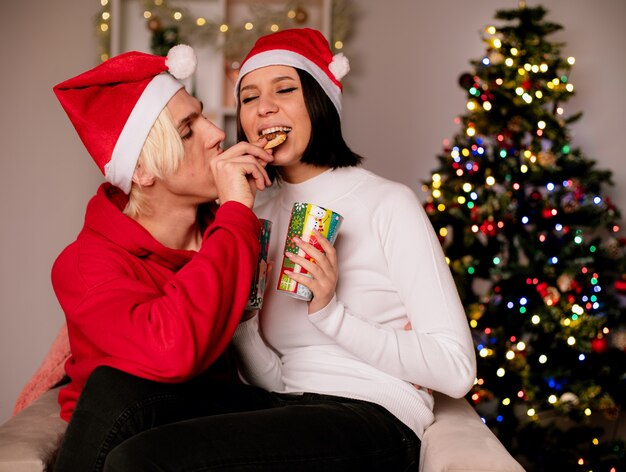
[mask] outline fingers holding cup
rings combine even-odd
[[[278,290],[299,299],[310,301],[316,297],[315,307],[323,300],[332,299],[337,281],[337,262],[335,249],[333,245],[344,217],[334,212],[310,203],[297,203],[293,205],[292,212],[285,244],[285,254],[279,276]]]

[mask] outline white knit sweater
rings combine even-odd
[[[475,379],[475,354],[467,320],[439,242],[414,192],[406,186],[384,179],[360,168],[352,167],[327,171],[301,184],[282,183],[269,191],[255,209],[257,216],[273,220],[269,260],[275,263],[261,314],[240,325],[233,340],[242,360],[241,375],[246,382],[276,392],[314,392],[366,400],[383,406],[413,430],[420,439],[425,429],[433,420],[433,399],[427,388],[459,398],[468,392]],[[280,292],[276,288],[291,208],[295,201],[316,204],[335,211],[344,217],[335,246],[337,250],[339,277],[335,298],[323,309],[311,315],[307,315],[307,303]],[[409,320],[412,326],[411,332],[403,329]]]

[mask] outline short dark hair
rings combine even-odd
[[[364,159],[350,149],[343,138],[340,118],[337,110],[331,100],[318,83],[308,72],[296,68],[301,82],[304,99],[311,122],[311,137],[300,161],[317,166],[327,166],[333,168],[356,166]],[[239,118],[240,104],[238,99],[237,104],[237,141],[247,141]],[[277,176],[276,169],[269,165],[267,169],[272,180]]]

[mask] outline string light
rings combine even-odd
[[[589,234],[573,213],[580,208],[591,213],[614,208],[602,195],[590,195],[580,173],[566,179],[555,177],[583,158],[562,141],[570,137],[563,133],[569,121],[563,118],[565,111],[557,102],[566,100],[575,89],[568,76],[574,60],[569,57],[566,64],[544,52],[533,57],[528,44],[516,48],[496,34],[496,27],[488,27],[484,39],[489,52],[479,59],[476,72],[459,77],[466,94],[466,114],[456,118],[461,131],[443,147],[450,180],[446,180],[444,197],[451,218],[462,219],[462,242],[467,251],[451,261],[450,267],[460,280],[472,282],[486,279],[493,285],[469,304],[467,314],[477,340],[477,355],[489,373],[485,379],[476,380],[471,399],[477,404],[499,399],[499,409],[514,405],[516,414],[520,405],[532,421],[538,419],[539,404],[551,404],[559,415],[565,411],[590,416],[597,406],[580,390],[575,378],[571,383],[567,372],[538,385],[524,375],[529,370],[538,374],[548,365],[554,368],[562,365],[559,356],[565,356],[581,368],[588,369],[586,354],[582,350],[597,352],[598,344],[589,346],[589,331],[597,339],[607,336],[601,323],[611,322],[603,297],[603,272],[595,273],[591,261],[587,267],[579,267],[582,261],[607,248],[598,241],[602,223]],[[484,327],[493,321],[496,308],[505,316],[529,331],[561,329],[558,339],[570,347],[559,352],[527,333],[503,334],[500,328],[508,329],[511,325]],[[530,253],[532,246],[521,240],[517,250],[508,250],[505,241],[520,230],[541,244],[535,255]],[[521,387],[512,397],[499,398],[504,383],[493,378],[514,377]],[[538,276],[524,274],[522,287],[515,287],[517,264],[530,268],[535,263]],[[496,410],[482,419],[489,425],[507,420],[507,416]],[[440,237],[450,238],[449,226],[443,228],[439,218],[435,226]],[[608,228],[615,244],[620,227],[609,220]],[[434,180],[428,189],[433,192],[444,185]],[[457,249],[457,241],[448,239],[442,244]],[[474,250],[484,252],[479,263]],[[429,209],[429,215],[434,215],[434,203]],[[521,108],[519,113],[512,113],[514,107]]]
[[[215,23],[205,17],[199,16],[195,17],[183,8],[171,8],[165,0],[143,0],[139,2],[144,6],[143,16],[145,20],[159,19],[174,22],[181,31],[181,35],[192,34],[194,27],[203,30],[198,40],[209,41],[215,40],[218,45],[228,50],[228,44],[232,44],[229,49],[238,48],[241,41],[236,30],[251,31],[257,29],[255,21],[247,21],[240,26],[224,23]],[[291,27],[289,22],[295,22],[299,24],[306,20],[307,14],[302,8],[281,10],[274,8],[267,8],[265,12],[260,9],[250,9],[251,16],[263,23],[258,33],[279,31],[283,26]],[[344,48],[343,36],[349,34],[349,16],[352,12],[352,8],[342,0],[334,0],[332,7],[332,25],[339,25],[333,27],[333,34],[341,37],[332,39],[331,44],[336,51]],[[101,61],[107,61],[110,56],[110,22],[112,18],[109,0],[100,0],[101,7],[100,20],[98,24],[100,56]],[[220,39],[218,35],[231,31],[233,34]]]

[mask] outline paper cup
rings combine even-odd
[[[335,242],[343,217],[332,211],[313,204],[296,202],[293,206],[288,231],[286,236],[284,253],[291,252],[309,260],[313,259],[296,246],[292,239],[296,236],[311,244],[319,250],[324,251],[313,233],[314,229],[327,238],[331,244]],[[277,289],[282,292],[299,299],[308,301],[313,298],[312,292],[305,286],[288,277],[284,272],[289,270],[295,273],[307,274],[306,270],[298,264],[295,264],[284,255],[281,267]]]
[[[268,261],[269,243],[272,225],[271,221],[264,219],[259,219],[260,225],[261,226],[259,235],[260,245],[260,251],[257,268],[253,279],[246,308],[248,310],[257,310],[262,307],[264,291],[265,291],[267,271]]]

